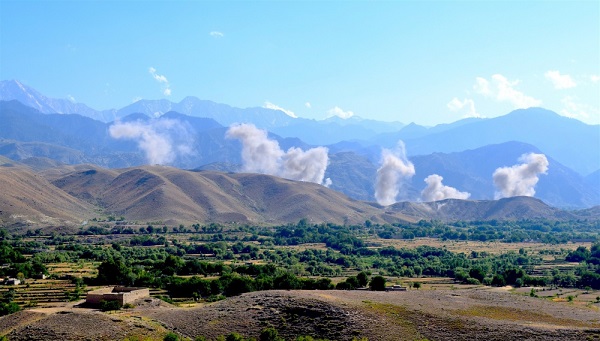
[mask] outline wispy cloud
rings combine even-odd
[[[519,80],[511,81],[502,75],[500,74],[494,74],[490,80],[481,77],[477,77],[473,87],[475,92],[489,98],[495,99],[500,102],[509,102],[516,108],[527,108],[541,105],[542,101],[526,95],[514,88],[521,82]]]
[[[598,75],[590,75],[589,77],[590,81],[592,81],[594,83],[598,83],[600,80],[600,76]]]
[[[285,109],[277,105],[270,102],[266,101],[263,106],[265,108],[274,110],[278,110],[283,112],[287,115],[293,118],[298,118],[298,117],[295,113],[290,110]]]
[[[310,102],[306,102],[305,105],[306,108],[311,109],[312,107],[311,103]]]
[[[76,101],[76,99],[71,95],[69,94],[68,93],[67,98],[70,102],[75,103]]]
[[[561,103],[563,104],[563,108],[560,112],[563,116],[585,120],[590,118],[591,116],[595,116],[597,120],[597,118],[600,113],[598,109],[586,104],[580,103],[578,98],[573,96],[567,96],[561,99]]]
[[[220,38],[224,37],[224,33],[223,33],[219,31],[212,31],[208,34],[211,36],[216,38]]]
[[[448,109],[454,112],[464,112],[464,117],[474,117],[478,118],[483,116],[476,112],[474,101],[471,99],[465,99],[462,101],[455,97],[447,105]]]
[[[328,117],[331,117],[336,116],[343,119],[347,119],[355,115],[354,114],[352,111],[345,111],[339,107],[338,106],[334,106],[336,107],[330,109],[327,111],[328,115]]]
[[[563,75],[557,70],[549,70],[544,74],[545,78],[551,81],[555,89],[566,89],[575,87],[577,85],[570,75]]]
[[[154,67],[149,67],[149,72],[155,80],[163,85],[163,93],[166,97],[171,95],[171,91],[170,84],[167,78],[163,75],[159,75]]]

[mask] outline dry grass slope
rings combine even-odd
[[[65,224],[69,225],[78,224],[89,216],[93,209],[92,205],[79,200],[56,187],[41,176],[24,167],[19,166],[11,167],[0,167],[0,187],[2,191],[0,198],[0,222],[7,224],[18,222],[39,222],[50,225]]]

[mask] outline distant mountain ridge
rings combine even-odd
[[[17,81],[0,81],[0,100],[16,100],[43,113],[79,114],[107,123],[138,112],[152,118],[172,112],[194,117],[211,118],[225,127],[235,123],[250,123],[283,137],[298,138],[308,144],[317,145],[332,145],[347,141],[354,141],[357,147],[345,150],[365,154],[375,162],[378,156],[372,154],[375,146],[393,148],[399,140],[404,140],[409,156],[430,154],[436,152],[457,152],[510,141],[518,141],[533,145],[584,176],[600,169],[600,125],[589,125],[577,120],[561,116],[551,111],[540,108],[518,109],[506,115],[489,119],[469,118],[433,127],[425,127],[412,123],[405,126],[398,122],[381,122],[353,116],[347,119],[334,117],[321,121],[289,117],[284,111],[258,107],[241,109],[190,96],[177,103],[166,100],[140,100],[123,108],[98,111],[79,103],[58,99],[51,99]]]
[[[438,132],[418,137],[409,137],[404,140],[409,155],[421,155],[436,152],[457,152],[493,144],[497,144],[510,141],[518,141],[533,145],[583,175],[588,175],[600,168],[600,125],[588,125],[578,120],[561,116],[551,111],[541,108],[518,109],[506,115],[495,118],[475,121]],[[379,144],[386,146],[393,146],[402,135],[402,130],[395,135],[389,136],[384,140],[379,140]]]
[[[74,103],[65,99],[55,99],[44,96],[34,89],[14,80],[9,81],[0,81],[0,101],[7,101],[16,100],[45,114],[77,114],[95,119],[104,122],[109,122],[122,119],[130,114],[139,113],[152,117],[157,117],[172,111],[193,117],[212,118],[224,127],[236,123],[252,123],[262,129],[266,129],[285,137],[297,137],[312,144],[327,144],[358,137],[370,138],[381,132],[391,132],[403,126],[400,122],[383,122],[352,117],[347,120],[332,118],[322,121],[300,118],[293,118],[280,110],[258,107],[241,109],[207,100],[202,100],[189,95],[177,104],[166,99],[154,100],[140,100],[122,108],[99,111],[80,103]]]

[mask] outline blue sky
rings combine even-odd
[[[282,108],[300,117],[321,119],[333,114],[429,125],[450,122],[469,116],[496,117],[519,107],[541,106],[592,124],[600,124],[600,3],[596,1],[504,1],[500,2],[434,1],[273,2],[135,1],[0,1],[0,79],[17,79],[50,97],[69,98],[97,109],[120,108],[138,99],[167,99],[177,102],[189,95],[239,107],[269,106]]]

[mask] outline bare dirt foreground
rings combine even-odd
[[[0,318],[0,333],[7,335],[10,340],[36,340],[51,339],[74,340],[122,340],[131,336],[158,339],[168,330],[190,338],[203,335],[211,339],[232,332],[257,337],[261,329],[272,325],[289,341],[300,335],[308,335],[336,340],[349,340],[355,337],[365,337],[371,340],[566,340],[600,340],[600,312],[594,307],[582,307],[485,288],[458,290],[431,290],[399,292],[339,291],[270,291],[249,293],[222,301],[194,308],[182,308],[142,301],[137,308],[109,314],[81,308],[72,308],[50,313],[27,311]]]

